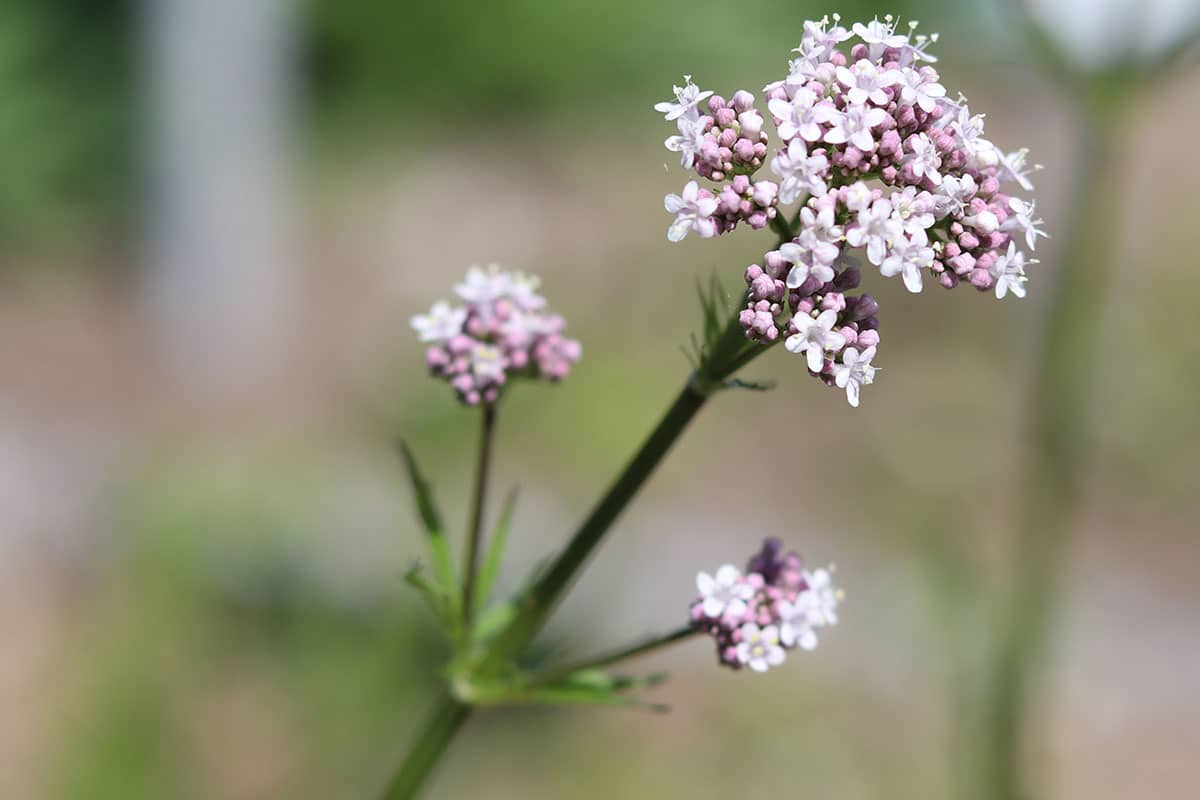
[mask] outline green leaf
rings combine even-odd
[[[475,614],[477,617],[486,606],[502,561],[511,524],[511,520],[517,497],[517,490],[513,489],[507,497],[495,530],[491,538],[481,571],[479,573],[474,593],[475,603]]]
[[[472,632],[472,636],[476,642],[484,642],[505,628],[515,617],[517,609],[515,603],[505,602],[496,604],[487,608],[477,616]]]
[[[406,443],[402,441],[399,446],[407,469],[417,503],[420,519],[426,531],[430,549],[432,565],[439,588],[447,597],[453,608],[458,608],[458,585],[447,543],[443,531],[441,518],[433,498],[432,487],[421,472],[411,451]]]
[[[422,574],[422,568],[419,563],[413,565],[405,574],[405,581],[420,592],[438,619],[442,621],[445,613],[445,598],[441,591]]]
[[[764,381],[760,382],[743,380],[738,378],[733,378],[726,381],[725,386],[728,388],[737,388],[763,392],[773,390],[777,384],[773,381]]]
[[[652,711],[660,712],[670,710],[667,705],[655,703],[648,703],[632,695],[621,693],[605,686],[569,683],[556,683],[527,688],[519,698],[524,702],[564,705],[585,705],[615,707],[642,708]]]

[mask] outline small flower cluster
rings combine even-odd
[[[698,598],[690,607],[690,623],[698,630],[712,636],[716,642],[718,659],[721,664],[737,670],[744,666],[759,672],[783,663],[788,649],[813,650],[817,645],[817,629],[837,623],[836,608],[843,594],[831,584],[831,569],[805,570],[798,554],[780,555],[781,545],[777,539],[767,539],[759,553],[752,557],[744,574],[730,563],[720,567],[713,576],[702,572],[697,577]]]
[[[501,270],[494,264],[485,269],[470,267],[464,281],[454,288],[465,306],[452,307],[444,301],[435,303],[428,314],[414,316],[410,322],[421,342],[430,343],[425,360],[434,375],[448,381],[464,404],[494,403],[510,377],[528,377],[556,381],[566,376],[581,356],[581,343],[563,335],[565,320],[559,315],[545,312],[546,299],[536,293],[540,283],[537,277]]]
[[[938,36],[898,32],[891,16],[844,28],[837,16],[807,23],[786,77],[763,88],[780,143],[768,165],[779,183],[753,178],[765,160],[766,135],[751,93],[738,91],[729,103],[685,79],[674,101],[656,105],[679,128],[666,147],[682,154],[682,166],[724,186],[709,190],[690,180],[681,195],[666,195],[666,209],[676,217],[667,234],[675,242],[691,231],[706,238],[730,231],[741,219],[758,229],[772,222],[791,239],[746,270],[747,304],[739,319],[749,339],[769,344],[783,337],[787,350],[805,355],[809,370],[828,384],[845,388],[850,405],[858,405],[860,387],[874,379],[878,304],[868,295],[846,296],[860,281],[859,265],[846,251],[859,248],[884,277],[900,276],[909,292],[921,292],[927,276],[948,289],[964,282],[1002,298],[1009,293],[1024,297],[1027,259],[1019,244],[1034,250],[1041,231],[1033,203],[1001,190],[1006,182],[1031,191],[1025,149],[1005,154],[983,136],[983,115],[972,114],[963,97],[950,101],[928,49]],[[785,217],[782,206],[799,202],[799,210]]]

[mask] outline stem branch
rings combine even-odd
[[[691,626],[684,626],[671,632],[625,648],[552,670],[539,679],[538,683],[549,683],[568,676],[578,671],[603,668],[624,660],[645,654],[678,642],[699,632]]]

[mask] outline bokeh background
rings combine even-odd
[[[727,392],[712,403],[622,520],[554,621],[547,638],[579,655],[674,626],[682,619],[696,570],[742,558],[764,535],[780,535],[816,562],[835,561],[848,594],[842,622],[820,648],[763,677],[718,671],[706,641],[689,642],[636,666],[673,672],[653,694],[671,714],[529,708],[478,715],[453,746],[428,795],[435,798],[811,795],[829,799],[980,797],[972,764],[995,599],[1018,578],[1010,568],[1026,397],[1038,327],[1064,246],[1080,125],[1070,100],[1032,54],[1006,9],[978,2],[8,0],[0,12],[0,796],[5,798],[329,798],[370,796],[385,780],[430,702],[444,651],[403,570],[422,550],[393,443],[403,434],[419,452],[454,520],[463,519],[476,418],[426,376],[407,318],[446,294],[467,265],[491,260],[540,274],[586,357],[568,382],[518,389],[503,404],[496,489],[519,484],[522,495],[502,584],[509,589],[563,539],[657,417],[687,372],[680,346],[698,325],[695,281],[716,274],[736,288],[744,266],[762,255],[765,239],[744,229],[718,241],[667,245],[661,198],[684,181],[651,106],[687,71],[705,88],[754,90],[783,73],[804,19],[836,9],[851,20],[889,11],[940,31],[943,81],[988,113],[988,135],[1007,149],[1027,145],[1044,168],[1037,203],[1053,238],[1040,247],[1026,302],[965,291],[908,296],[898,281],[873,281],[884,310],[884,369],[857,412],[781,352],[769,353],[748,375],[779,380],[774,392]],[[1045,798],[1188,797],[1200,751],[1199,349],[1191,320],[1200,297],[1200,73],[1183,69],[1139,86],[1114,162],[1088,164],[1120,213],[1091,221],[1092,235],[1110,237],[1116,268],[1087,397],[1087,487],[1063,575],[1046,668],[1022,746]],[[1110,42],[1186,29],[1187,2],[1073,4],[1040,0],[1038,10],[1076,53],[1102,62]]]

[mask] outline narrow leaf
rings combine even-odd
[[[753,391],[769,391],[775,388],[776,384],[774,381],[764,381],[760,382],[750,381],[734,378],[727,381],[725,385],[729,388],[736,388],[745,389]]]
[[[458,587],[447,543],[443,531],[441,519],[434,500],[431,486],[421,472],[411,451],[406,443],[402,441],[400,447],[417,503],[420,517],[427,534],[431,555],[432,566],[440,589],[457,606]]]
[[[478,576],[474,594],[475,602],[475,615],[477,616],[487,604],[492,589],[501,565],[511,524],[511,520],[517,497],[517,490],[513,489],[507,497],[495,530],[491,538],[481,571]]]
[[[404,577],[406,582],[420,592],[435,615],[441,620],[445,612],[444,603],[444,598],[438,588],[431,583],[422,572],[421,564],[414,564],[406,573]]]
[[[521,699],[526,702],[565,705],[585,705],[615,707],[640,708],[657,712],[670,710],[665,704],[647,703],[632,695],[618,693],[602,688],[555,684],[550,684],[531,688],[522,693]]]

